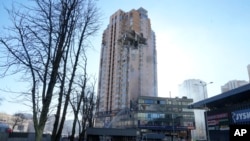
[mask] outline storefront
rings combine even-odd
[[[230,140],[229,137],[230,129],[230,125],[240,125],[238,124],[250,125],[250,84],[246,85],[238,88],[218,95],[192,104],[188,107],[194,109],[201,109],[206,107],[207,111],[205,114],[208,117],[204,120],[206,121],[207,133],[209,136],[210,141],[226,141]]]

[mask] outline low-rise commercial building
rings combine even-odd
[[[155,140],[159,140],[170,137],[186,139],[187,140],[191,140],[191,130],[195,128],[194,118],[194,114],[192,110],[188,109],[188,105],[194,101],[186,97],[180,98],[165,98],[159,97],[139,96],[137,100],[133,101],[130,101],[130,107],[122,109],[119,111],[110,111],[115,114],[113,119],[109,120],[105,113],[99,113],[103,115],[102,119],[96,119],[103,122],[102,127],[98,124],[99,127],[95,129],[87,129],[88,139],[95,139],[99,138],[100,140],[104,138],[103,131],[107,132],[105,138],[114,140],[118,135],[120,140],[124,136],[124,138],[128,138],[128,134],[123,134],[123,129],[133,132],[133,136],[129,136],[129,138],[134,140],[138,139],[147,138],[148,141],[151,138]],[[113,132],[108,132],[110,129]],[[97,117],[101,117],[99,114]],[[118,133],[114,133],[117,131]]]
[[[190,133],[191,130],[195,128],[194,119],[194,114],[192,110],[188,109],[187,108],[189,104],[193,102],[193,100],[191,99],[187,99],[186,97],[180,98],[169,98],[149,97],[142,96],[138,98],[138,109],[137,113],[138,123],[138,128],[143,129],[147,129],[153,132],[161,132],[168,136],[173,135],[180,138],[190,139],[191,138]]]
[[[215,96],[195,103],[191,105],[190,104],[190,108],[198,109],[199,108],[205,108],[210,110],[205,113],[205,118],[207,130],[208,138],[209,141],[227,141],[231,139],[229,139],[230,129],[230,125],[250,125],[250,116],[248,116],[250,112],[250,84],[248,84],[232,90],[231,90]],[[243,118],[242,115],[246,115]]]

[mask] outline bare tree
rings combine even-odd
[[[83,75],[78,78],[80,78],[75,88],[75,89],[72,94],[73,94],[73,97],[70,99],[69,100],[70,103],[73,111],[74,117],[73,123],[72,130],[70,138],[71,141],[75,140],[74,139],[75,134],[76,124],[79,119],[78,118],[79,114],[82,104],[83,100],[85,97],[87,81],[88,81],[87,74],[87,60],[86,56],[84,56]],[[80,91],[77,90],[79,89]]]
[[[94,0],[33,0],[35,7],[30,7],[22,5],[22,10],[13,9],[8,11],[12,19],[13,27],[7,28],[10,34],[0,38],[0,44],[6,56],[6,63],[0,66],[5,68],[4,74],[10,70],[15,70],[11,73],[19,73],[23,74],[23,79],[26,79],[30,84],[29,92],[32,103],[33,119],[36,137],[36,141],[40,141],[42,138],[42,134],[48,117],[52,107],[56,107],[55,120],[52,138],[53,141],[59,140],[62,130],[67,112],[71,92],[77,76],[81,73],[79,67],[81,62],[80,58],[81,54],[85,52],[88,41],[88,37],[94,34],[99,28],[99,19],[98,10],[95,5]]]
[[[24,114],[22,113],[15,113],[12,119],[13,122],[12,131],[14,131],[14,128],[17,126],[23,126],[23,123],[26,118]]]
[[[86,89],[86,94],[84,98],[83,97],[83,101],[80,112],[81,118],[79,122],[81,127],[79,131],[79,141],[80,141],[84,140],[86,131],[86,128],[91,127],[93,127],[94,118],[95,110],[97,102],[97,97],[96,97],[94,89],[95,89],[95,81],[93,84]]]
[[[85,41],[86,37],[93,34],[99,27],[98,23],[98,19],[93,17],[98,17],[97,12],[95,5],[93,5],[92,1],[84,1],[86,2],[84,6],[79,8],[84,8],[84,13],[77,15],[78,16],[82,18],[81,21],[81,26],[77,34],[73,34],[74,39],[75,38],[80,38],[74,43],[75,47],[73,51],[71,51],[71,48],[68,48],[66,52],[65,58],[63,58],[64,65],[62,69],[62,72],[59,77],[61,82],[60,85],[60,89],[59,94],[58,103],[62,103],[63,102],[59,102],[64,98],[63,108],[61,113],[61,105],[58,105],[57,111],[56,114],[56,121],[54,125],[54,129],[52,135],[52,139],[56,141],[58,141],[62,132],[63,127],[65,119],[67,112],[68,106],[70,99],[71,94],[75,91],[72,90],[77,87],[78,83],[76,82],[80,79],[77,78],[84,76],[84,78],[86,78],[87,72],[86,73],[87,58],[86,58],[84,45],[85,45],[83,41]],[[59,119],[59,118],[61,114],[61,119]],[[79,61],[80,59],[81,57],[81,62]],[[83,66],[80,64],[84,64]],[[86,80],[84,80],[85,82],[86,84]]]
[[[95,90],[94,92],[96,82],[95,77],[92,81],[92,77],[88,77],[87,72],[87,57],[86,57],[83,52],[82,61],[83,59],[82,64],[83,64],[81,68],[82,72],[81,76],[78,77],[78,81],[76,81],[76,82],[71,93],[72,97],[69,100],[73,112],[74,118],[72,126],[72,132],[71,130],[70,141],[74,141],[76,132],[76,127],[78,122],[79,131],[78,133],[80,137],[79,141],[83,139],[85,134],[86,127],[94,125],[93,124],[93,116],[95,105]]]

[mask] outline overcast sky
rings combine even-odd
[[[200,79],[206,82],[215,82],[207,87],[209,97],[222,93],[220,87],[231,80],[244,80],[248,81],[247,66],[250,62],[250,0],[159,0],[99,0],[97,4],[101,11],[102,15],[102,25],[100,30],[93,41],[93,48],[89,54],[91,62],[89,64],[89,71],[98,77],[101,40],[102,31],[108,26],[110,16],[119,9],[127,12],[133,9],[144,8],[148,11],[148,15],[151,20],[151,26],[156,35],[156,41],[158,65],[158,95],[162,97],[169,97],[170,90],[173,96],[177,96],[178,89],[178,85],[187,79]],[[15,91],[24,88],[21,82],[17,82],[19,79],[10,77],[0,80],[0,89],[14,89]],[[0,26],[9,24],[7,13],[3,10],[3,5],[8,6],[11,1],[0,0],[0,13],[1,21]],[[14,108],[13,104],[6,101],[0,106],[0,112],[21,111],[22,109]],[[4,92],[0,92],[0,96],[8,97]],[[7,107],[12,110],[6,111]]]

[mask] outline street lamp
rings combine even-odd
[[[205,87],[208,85],[213,83],[214,82],[210,82],[208,83],[200,81],[200,83],[203,88],[204,99],[206,99],[208,96],[206,90],[205,92]]]
[[[214,82],[210,82],[208,83],[200,81],[200,83],[203,88],[204,99],[206,99],[208,97],[207,92],[206,90],[205,92],[205,87],[208,85],[213,83]],[[208,127],[207,118],[207,113],[205,110],[205,120],[206,127],[207,137],[207,141],[210,141],[209,131]],[[205,101],[204,104],[205,109],[206,111],[207,110]]]

